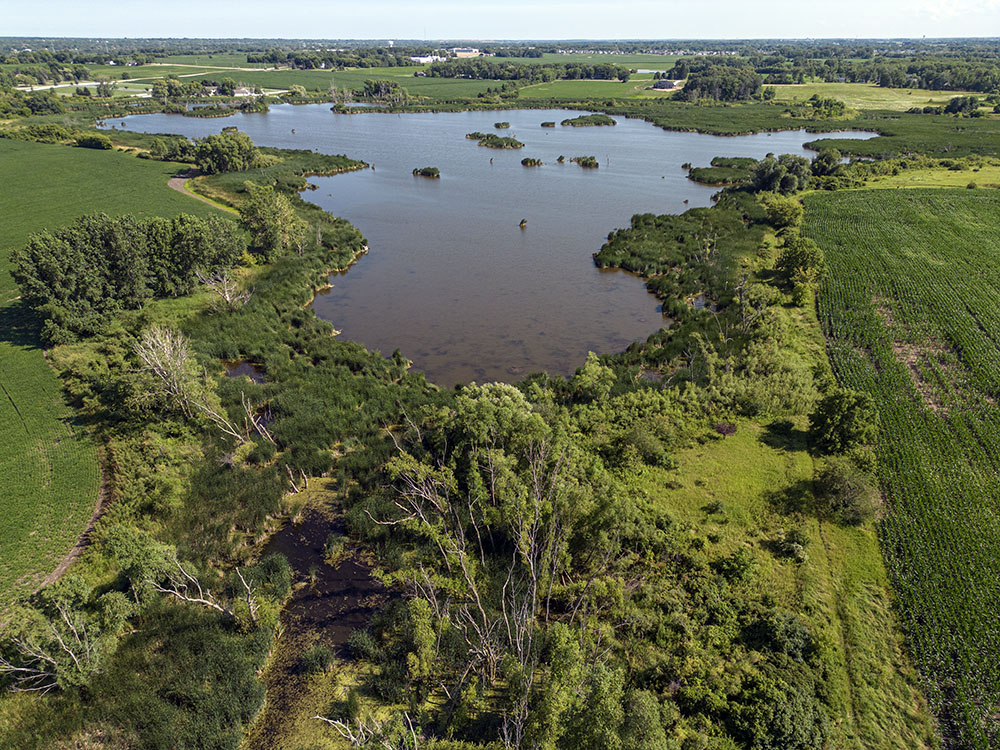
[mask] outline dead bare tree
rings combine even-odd
[[[221,603],[208,589],[204,588],[200,582],[180,561],[175,555],[169,555],[162,579],[153,582],[152,586],[154,590],[166,594],[184,602],[201,605],[230,617],[235,617],[232,608]],[[244,580],[248,596],[252,595],[250,588]]]
[[[206,384],[208,377],[204,371],[198,376],[195,362],[186,338],[182,333],[160,326],[152,326],[144,332],[133,348],[143,365],[143,369],[152,375],[160,396],[175,404],[187,418],[200,414],[211,422],[225,435],[232,438],[240,445],[248,440],[252,430],[269,442],[276,442],[245,393],[241,393],[241,402],[244,412],[244,423],[242,428],[230,420],[222,407],[214,404]]]
[[[352,722],[333,719],[317,715],[311,718],[324,722],[335,729],[341,737],[348,741],[351,747],[360,748],[369,748],[374,741],[386,750],[419,750],[419,738],[412,721],[407,712],[403,712],[402,717],[406,725],[407,735],[403,741],[394,742],[386,738],[388,722],[358,718]]]
[[[205,274],[200,271],[196,271],[196,276],[200,283],[220,297],[230,311],[235,311],[243,307],[253,295],[253,288],[244,290],[236,279],[234,279],[228,270],[214,272],[210,275]]]
[[[97,671],[100,657],[97,640],[91,637],[85,619],[77,612],[73,611],[63,602],[56,604],[56,616],[44,622],[40,636],[34,638],[21,634],[7,635],[5,639],[17,657],[11,658],[0,650],[0,677],[7,676],[10,680],[10,689],[15,692],[36,692],[45,693],[59,687],[59,675],[61,670],[70,669],[80,675],[87,675]]]

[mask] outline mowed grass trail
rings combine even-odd
[[[66,405],[59,380],[43,356],[34,316],[17,301],[18,290],[11,276],[10,250],[23,245],[32,232],[71,223],[78,215],[94,212],[170,216],[182,213],[207,215],[215,209],[168,188],[167,179],[178,171],[179,165],[140,160],[122,153],[0,140],[0,360],[0,515],[0,607],[9,602],[13,593],[36,587],[76,542],[93,510],[101,481],[96,446],[74,420],[72,410]]]
[[[995,190],[940,189],[854,190],[806,196],[806,231],[824,248],[829,274],[820,291],[820,314],[833,367],[843,385],[872,394],[880,410],[879,473],[887,505],[880,526],[881,545],[910,648],[948,747],[994,749],[1000,746],[1000,505],[1000,259],[1000,194]]]

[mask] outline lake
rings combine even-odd
[[[562,127],[558,122],[584,114],[578,111],[540,110],[398,114],[384,113],[334,114],[328,105],[279,105],[266,114],[238,114],[228,118],[202,119],[171,115],[136,115],[124,119],[126,129],[204,137],[235,125],[260,145],[341,153],[370,163],[372,169],[310,180],[318,188],[302,196],[359,227],[369,242],[370,252],[346,273],[331,278],[332,288],[314,300],[316,314],[332,322],[344,337],[389,354],[397,348],[434,382],[449,387],[458,382],[513,381],[538,370],[567,376],[582,364],[588,351],[614,353],[660,329],[665,323],[657,302],[640,279],[621,271],[598,270],[591,259],[610,231],[627,225],[633,213],[679,213],[691,207],[710,205],[715,189],[690,182],[680,165],[707,166],[714,156],[765,156],[768,152],[811,155],[801,144],[819,137],[801,130],[733,137],[669,132],[639,120],[618,118],[616,127]],[[520,150],[489,150],[464,137],[474,131],[515,137],[526,145]],[[586,154],[598,158],[599,169],[583,169],[568,159]],[[427,166],[440,168],[440,180],[412,176],[412,169]],[[544,166],[528,168],[519,163],[527,156],[542,159]],[[839,133],[838,137],[870,138],[873,133]],[[496,121],[509,121],[510,129],[495,130]],[[542,121],[556,121],[556,128],[540,128]]]

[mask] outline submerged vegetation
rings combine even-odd
[[[571,158],[570,161],[584,168],[597,168],[600,166],[595,156],[577,156]]]

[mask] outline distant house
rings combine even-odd
[[[654,89],[663,90],[669,90],[677,87],[677,85],[681,82],[668,79],[661,79],[654,82],[653,87]]]
[[[437,62],[443,62],[446,58],[436,55],[428,55],[426,56],[410,56],[410,60],[419,64],[427,64]]]
[[[449,49],[449,52],[457,58],[468,58],[481,56],[480,50],[476,48],[466,47],[458,47]]]

